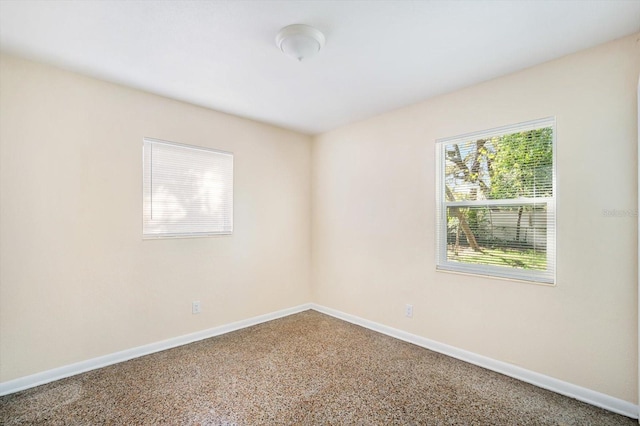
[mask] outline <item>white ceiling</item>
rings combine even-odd
[[[468,1],[113,1],[4,1],[0,1],[0,49],[5,51],[158,94],[315,135],[361,119],[512,72],[629,34],[640,31],[640,0],[576,1]],[[327,41],[321,53],[302,64],[280,53],[274,42],[279,28],[294,23],[311,24],[325,33]]]

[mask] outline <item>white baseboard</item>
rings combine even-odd
[[[598,392],[500,361],[409,333],[333,309],[312,303],[308,303],[294,307],[185,335],[99,357],[0,383],[0,396],[16,392],[89,371],[186,344],[227,333],[311,309],[366,328],[470,363],[523,381],[622,415],[637,419],[639,415],[638,405]]]
[[[197,332],[137,347],[76,363],[56,368],[39,373],[0,383],[0,396],[16,392],[89,371],[125,361],[142,356],[172,348],[234,331],[311,309],[311,304],[304,304],[296,307],[281,310],[232,323]]]
[[[315,304],[311,304],[311,309],[372,330],[464,361],[517,379],[534,385],[619,414],[636,419],[639,419],[639,406],[624,400],[566,382],[510,364],[500,361],[409,333],[330,308]]]

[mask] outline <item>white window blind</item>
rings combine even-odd
[[[145,138],[143,142],[143,237],[148,238],[175,237],[190,237],[226,234],[231,234],[233,229],[233,153]]]
[[[555,119],[548,118],[437,141],[437,269],[548,283],[555,282],[555,154]]]

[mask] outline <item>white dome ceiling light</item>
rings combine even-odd
[[[323,33],[317,29],[308,25],[300,24],[295,24],[284,27],[280,30],[276,37],[276,43],[279,49],[284,53],[295,58],[299,61],[310,58],[319,52],[325,43],[325,37]]]

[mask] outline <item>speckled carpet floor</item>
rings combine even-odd
[[[136,425],[172,424],[176,425],[429,425],[638,425],[635,421],[466,363],[312,311],[301,313],[231,333],[100,369],[0,398],[0,425],[28,424],[93,425],[99,424]]]

